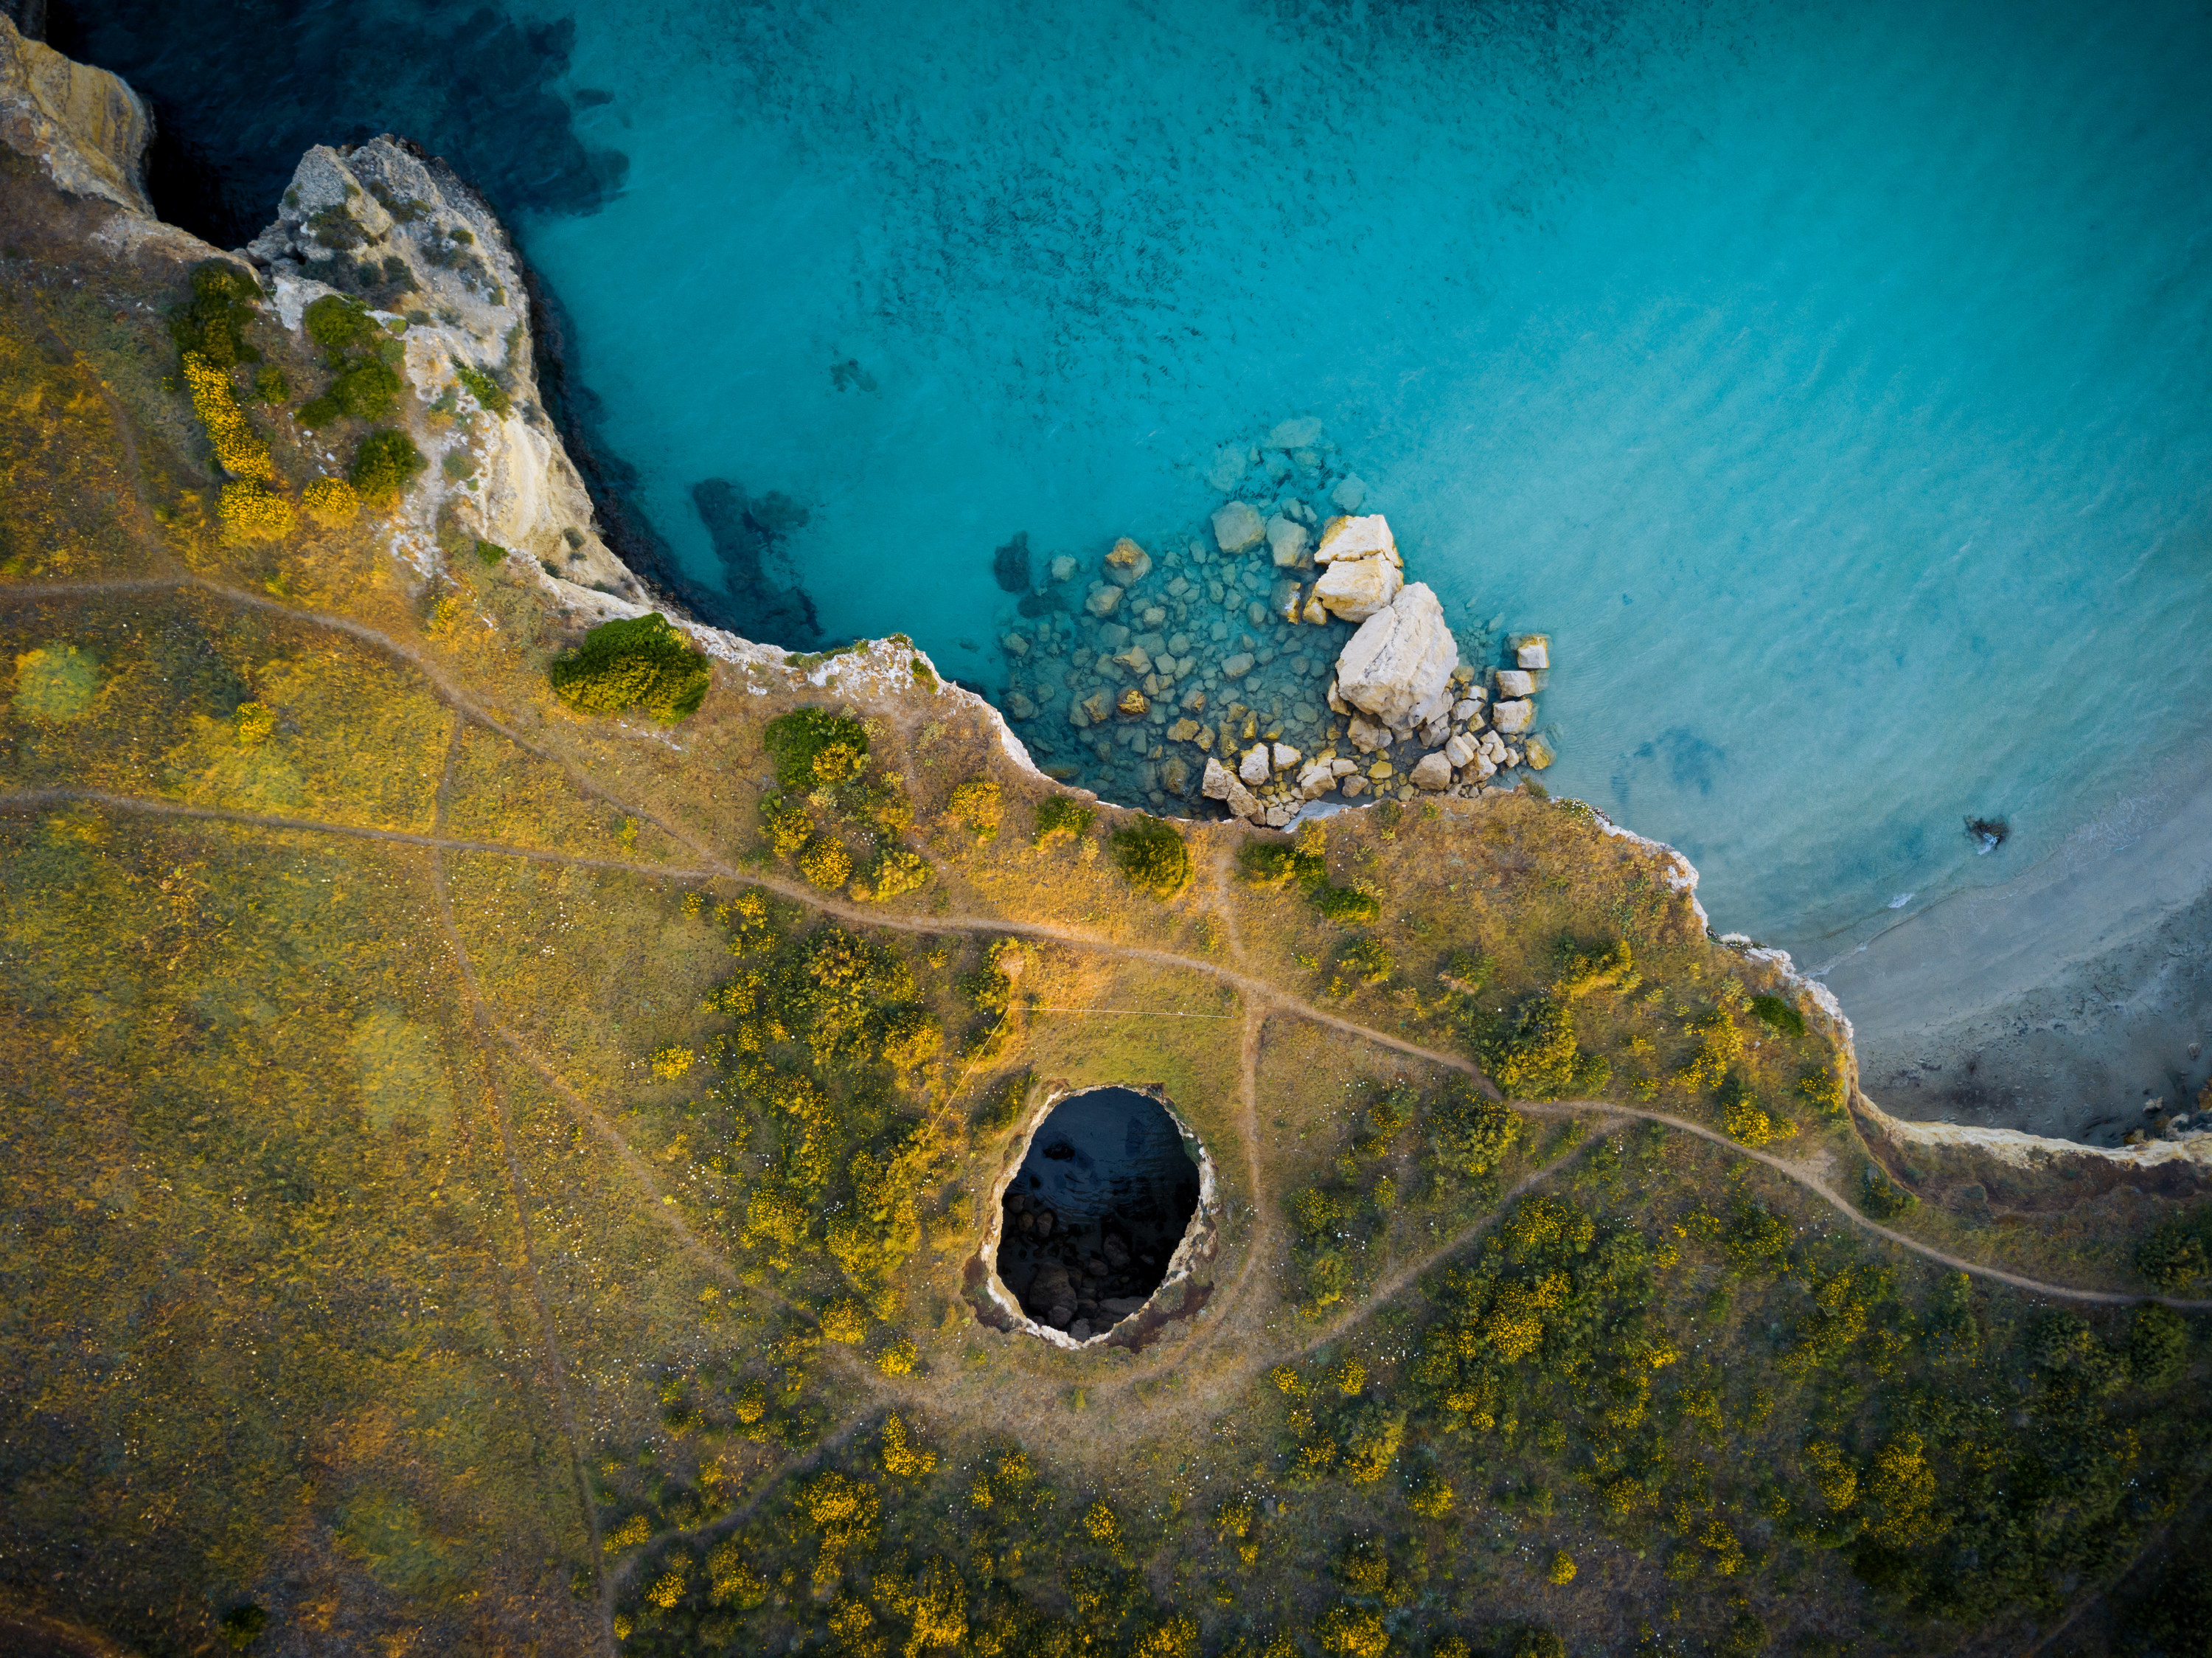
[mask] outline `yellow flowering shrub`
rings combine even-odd
[[[222,486],[217,509],[227,527],[237,534],[258,538],[279,538],[292,530],[295,515],[289,503],[269,490],[265,484],[252,479],[236,479]]]
[[[1802,1456],[1829,1509],[1839,1512],[1850,1507],[1857,1496],[1858,1474],[1835,1445],[1816,1441],[1807,1444]]]
[[[301,492],[302,505],[312,520],[326,527],[336,527],[349,522],[358,515],[362,505],[361,495],[349,481],[337,478],[319,478],[310,482]]]
[[[734,1605],[741,1610],[750,1610],[763,1603],[770,1591],[770,1584],[744,1559],[739,1545],[734,1539],[723,1544],[708,1555],[707,1563],[710,1599],[716,1606]]]
[[[1321,1619],[1318,1632],[1322,1651],[1343,1658],[1382,1658],[1389,1650],[1390,1637],[1379,1614],[1344,1606],[1331,1608]]]
[[[1557,1585],[1563,1585],[1571,1582],[1577,1574],[1577,1567],[1572,1557],[1563,1550],[1555,1552],[1548,1566],[1547,1575],[1549,1582]]]
[[[275,712],[259,701],[248,701],[240,704],[233,714],[234,735],[239,744],[245,747],[256,746],[266,741],[274,732]]]
[[[185,352],[182,363],[194,410],[209,435],[219,465],[234,479],[269,481],[274,478],[273,466],[268,444],[253,432],[239,406],[228,375],[197,352]]]
[[[868,1316],[866,1309],[848,1295],[844,1300],[832,1301],[822,1310],[822,1333],[832,1340],[849,1344],[865,1339],[868,1332]]]
[[[797,860],[800,872],[811,885],[828,892],[842,887],[853,872],[850,855],[840,841],[827,836],[816,836],[801,849]]]
[[[917,1353],[913,1343],[902,1338],[886,1347],[878,1354],[876,1361],[878,1368],[884,1375],[895,1376],[910,1375],[917,1365]]]
[[[1094,1542],[1110,1546],[1119,1539],[1118,1519],[1109,1506],[1102,1500],[1094,1502],[1083,1517],[1082,1524],[1085,1533]]]
[[[916,1444],[902,1417],[894,1412],[886,1418],[883,1434],[883,1460],[886,1472],[900,1477],[916,1477],[933,1472],[938,1465],[937,1454]]]
[[[664,1080],[674,1080],[687,1075],[696,1061],[692,1050],[677,1045],[667,1045],[658,1050],[651,1056],[651,1065],[654,1076]]]

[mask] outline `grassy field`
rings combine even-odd
[[[1661,860],[1577,806],[1522,794],[1346,814],[1295,842],[1218,823],[1138,855],[1129,814],[1066,795],[1010,760],[989,715],[885,643],[822,663],[715,665],[703,705],[678,725],[571,710],[547,677],[583,625],[533,565],[451,556],[428,577],[384,550],[377,517],[248,538],[211,506],[222,485],[165,320],[189,295],[187,269],[97,255],[82,214],[9,173],[10,281],[0,287],[0,665],[10,674],[0,734],[0,1618],[45,1618],[133,1652],[1378,1655],[1994,1653],[2160,1650],[2156,1604],[2191,1593],[2210,1441],[2190,1405],[2206,1373],[2203,1314],[2139,1302],[2142,1240],[2201,1210],[2197,1187],[1869,1147],[1850,1111],[1851,1058],[1809,997],[1706,934]],[[1036,1100],[1105,1081],[1158,1085],[1207,1148],[1218,1181],[1215,1248],[1115,1341],[1068,1352],[983,1314],[984,1210]],[[320,465],[283,411],[244,403],[288,499]],[[306,398],[325,371],[264,311],[245,337]]]

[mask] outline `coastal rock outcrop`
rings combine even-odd
[[[1347,621],[1364,622],[1390,605],[1403,584],[1402,562],[1385,517],[1376,515],[1362,517],[1338,517],[1328,522],[1313,558],[1326,569],[1316,584],[1313,597],[1331,613]]]
[[[1434,593],[1424,583],[1415,582],[1401,588],[1389,606],[1365,620],[1339,657],[1336,682],[1339,693],[1346,701],[1394,730],[1404,730],[1449,710],[1453,703],[1451,675],[1457,662],[1457,647]]]
[[[58,188],[72,196],[102,199],[150,221],[154,211],[143,185],[143,162],[154,134],[153,120],[140,97],[119,77],[106,70],[76,63],[40,41],[25,38],[4,12],[0,12],[0,142],[34,162]]]
[[[393,535],[393,551],[427,574],[439,557],[440,534],[459,533],[527,557],[570,587],[639,600],[643,589],[595,533],[592,501],[538,398],[526,291],[509,236],[488,204],[441,162],[388,136],[352,147],[313,146],[300,161],[273,222],[241,251],[259,273],[285,326],[301,328],[308,307],[329,295],[362,305],[398,342],[412,398],[402,398],[403,424],[431,464],[421,485],[409,493]]]

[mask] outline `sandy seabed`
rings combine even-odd
[[[2212,1077],[2212,741],[2171,766],[2155,791],[2115,802],[2039,863],[2003,884],[1962,890],[1905,920],[1831,965],[1822,976],[1855,1023],[1863,1084],[1893,1114],[2117,1145],[2129,1130],[2157,1121],[2144,1108],[2159,1101],[2166,1114],[2191,1106]]]

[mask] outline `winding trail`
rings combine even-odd
[[[424,650],[348,617],[314,611],[179,570],[173,574],[91,582],[3,584],[0,601],[132,594],[191,593],[344,635],[404,663],[422,676],[456,715],[430,834],[243,811],[89,789],[61,788],[0,793],[0,813],[29,814],[70,804],[281,832],[322,834],[416,848],[428,853],[434,890],[486,1057],[489,1094],[519,1225],[523,1270],[542,1329],[542,1358],[599,1584],[597,1625],[603,1653],[612,1654],[614,1590],[635,1558],[607,1567],[585,1466],[568,1371],[540,1277],[523,1169],[514,1145],[504,1092],[491,1056],[494,1040],[542,1079],[577,1120],[606,1143],[683,1251],[726,1282],[742,1284],[732,1264],[692,1229],[634,1147],[516,1032],[499,1020],[482,991],[456,921],[447,871],[448,856],[474,854],[696,882],[717,878],[744,882],[855,926],[915,934],[959,932],[1034,939],[1208,977],[1238,993],[1243,1012],[1237,1111],[1255,1215],[1243,1265],[1188,1356],[1212,1349],[1235,1324],[1240,1335],[1263,1338],[1249,1314],[1254,1277],[1273,1255],[1277,1228],[1266,1194],[1258,1118],[1259,1061],[1267,1019],[1284,1015],[1468,1077],[1494,1100],[1500,1094],[1471,1060],[1364,1026],[1292,994],[1253,972],[1237,923],[1226,849],[1210,859],[1202,899],[1220,923],[1227,964],[1097,936],[1071,925],[969,914],[915,915],[866,909],[766,870],[739,866],[687,828],[619,797],[567,753],[532,740],[470,692]],[[447,836],[442,831],[459,742],[467,726],[477,725],[558,769],[578,790],[662,832],[697,857],[696,867],[677,868]],[[1852,1206],[1819,1166],[1742,1144],[1700,1123],[1640,1106],[1584,1100],[1512,1105],[1529,1115],[1654,1121],[1763,1165],[1821,1199],[1857,1230],[1946,1267],[2051,1300],[2116,1307],[2152,1301],[2191,1312],[2212,1308],[2212,1301],[2072,1288],[1962,1259],[1876,1222]],[[1291,1350],[1253,1338],[1233,1369],[1249,1372],[1339,1339],[1487,1230],[1514,1198],[1559,1172],[1587,1149],[1587,1140],[1522,1178],[1485,1216],[1397,1265],[1361,1295],[1360,1304]],[[724,1533],[751,1511],[778,1476],[807,1466],[849,1436],[884,1402],[948,1405],[927,1383],[877,1376],[856,1355],[834,1352],[831,1360],[855,1382],[844,1417],[814,1450],[777,1465],[739,1510],[686,1535]],[[126,493],[146,516],[133,434],[109,397],[133,476]],[[1205,1408],[1200,1399],[1159,1400],[1146,1414],[1166,1418]],[[765,1286],[743,1285],[747,1291],[811,1317]],[[149,524],[146,539],[172,571],[177,567]],[[899,728],[908,771],[914,769],[910,742]]]

